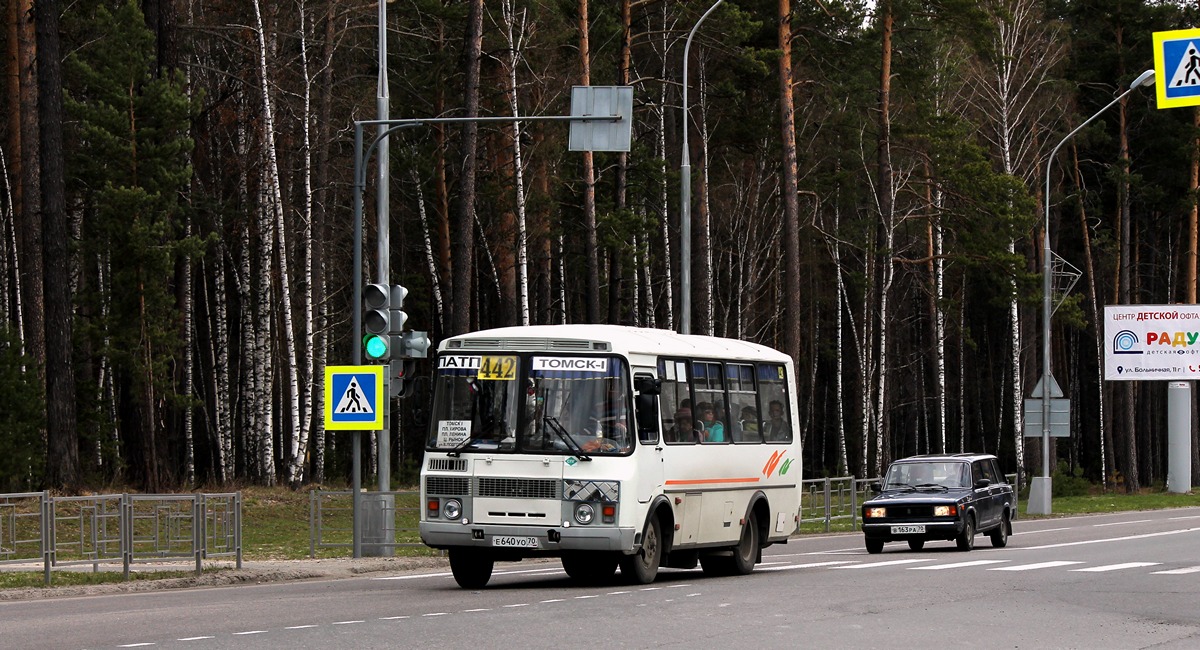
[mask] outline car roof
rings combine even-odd
[[[972,462],[976,460],[991,459],[997,458],[993,455],[984,453],[968,453],[928,454],[911,456],[893,461],[898,463],[912,461],[955,461]]]

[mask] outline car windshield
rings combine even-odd
[[[884,489],[931,487],[955,488],[968,487],[970,483],[970,467],[967,463],[951,461],[909,461],[893,463],[885,476]]]
[[[516,355],[448,355],[439,356],[428,448],[461,452],[487,450],[565,453],[583,455],[627,454],[632,445],[632,425],[630,383],[626,363],[619,357],[558,356],[539,354],[523,357]]]

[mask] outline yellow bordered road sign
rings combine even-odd
[[[382,430],[384,397],[383,365],[369,366],[327,366],[325,370],[324,420],[325,430]]]
[[[1157,100],[1158,109],[1200,105],[1200,28],[1159,32],[1153,33]]]

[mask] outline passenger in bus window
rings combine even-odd
[[[708,442],[725,442],[724,424],[716,418],[716,412],[711,403],[703,402],[697,405],[701,416],[700,424],[703,429],[704,435],[704,440]]]
[[[769,403],[769,418],[764,431],[766,440],[775,441],[789,440],[791,436],[790,425],[784,417],[784,404],[779,400],[771,400]]]
[[[693,417],[690,408],[681,408],[675,413],[673,426],[669,429],[665,437],[671,442],[699,442],[701,438],[701,433],[694,428]]]
[[[611,437],[625,436],[628,429],[628,419],[625,402],[619,385],[614,380],[608,383],[605,398],[593,405],[590,421],[596,435],[607,435]]]
[[[741,427],[747,439],[757,439],[759,431],[758,411],[752,405],[747,405],[742,408],[740,415]]]

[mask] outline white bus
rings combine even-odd
[[[801,484],[801,447],[792,429],[797,417],[793,363],[787,355],[761,345],[735,340],[608,325],[555,325],[493,329],[448,338],[438,347],[430,428],[421,475],[422,513],[418,527],[424,544],[448,551],[453,575],[462,588],[481,588],[489,582],[495,562],[557,555],[570,578],[588,583],[611,579],[619,565],[623,580],[638,584],[652,583],[661,566],[690,569],[699,563],[706,574],[729,575],[751,573],[765,546],[786,542],[797,527]]]

